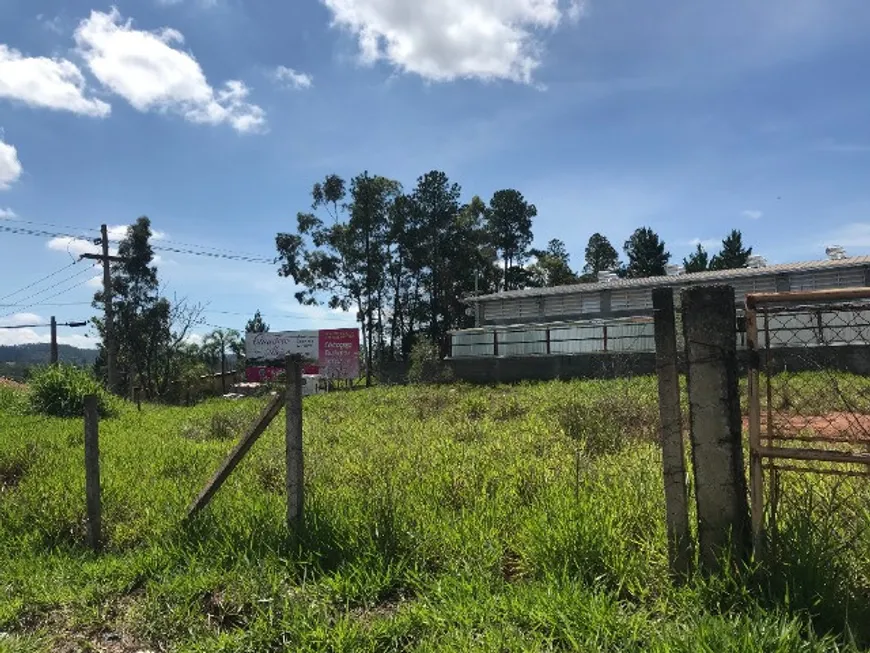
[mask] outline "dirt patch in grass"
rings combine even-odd
[[[26,388],[24,384],[17,382],[5,377],[0,377],[0,387],[6,387],[14,389],[18,389],[22,390]]]
[[[777,437],[798,436],[810,436],[830,438],[834,440],[846,439],[863,442],[870,444],[870,415],[846,412],[831,412],[821,415],[774,415],[772,422],[774,432]],[[763,435],[767,433],[768,425],[768,415],[763,412],[761,416],[761,429]],[[743,420],[743,427],[748,430],[749,422],[748,417]]]

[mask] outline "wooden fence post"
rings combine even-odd
[[[99,420],[97,396],[88,394],[84,399],[84,442],[86,486],[87,522],[88,545],[95,551],[99,551],[101,538],[101,499],[99,457]]]
[[[685,457],[682,432],[679,379],[677,361],[676,325],[672,288],[653,290],[654,326],[659,399],[660,426],[670,568],[673,575],[684,579],[690,572],[692,560],[692,543],[689,523]]]
[[[706,286],[682,290],[683,323],[688,365],[688,388],[692,454],[698,522],[700,563],[705,571],[714,572],[719,570],[723,554],[730,552],[732,561],[747,560],[751,536],[742,446],[742,425],[740,407],[736,345],[736,312],[734,289],[729,286]]]
[[[757,561],[762,560],[765,554],[763,533],[764,519],[763,486],[763,471],[760,451],[761,445],[760,361],[756,310],[747,298],[746,321],[746,331],[749,354],[749,374],[748,383],[750,460],[750,488],[753,552]]]
[[[287,391],[286,396],[286,476],[287,510],[287,524],[289,529],[294,529],[301,521],[303,511],[304,489],[303,441],[302,434],[303,423],[302,402],[302,360],[297,356],[287,356],[286,363]]]

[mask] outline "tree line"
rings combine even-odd
[[[623,243],[624,262],[606,236],[596,233],[591,236],[585,251],[585,265],[581,271],[573,271],[565,242],[553,238],[544,249],[533,249],[533,223],[539,212],[517,189],[497,190],[488,201],[476,195],[464,203],[460,186],[439,170],[419,176],[414,187],[406,190],[397,180],[364,172],[349,180],[332,173],[312,186],[310,208],[297,214],[295,231],[276,235],[280,275],[292,279],[300,288],[295,297],[301,303],[354,312],[361,328],[368,375],[377,361],[407,360],[414,345],[423,338],[446,354],[451,330],[471,327],[475,322],[464,301],[469,295],[597,281],[600,272],[609,271],[626,278],[665,275],[671,258],[663,240],[649,227],[640,227]],[[722,250],[710,259],[701,246],[684,262],[688,272],[746,266],[752,249],[743,248],[741,232],[734,230],[723,242]]]
[[[279,275],[293,279],[300,289],[295,296],[301,304],[320,305],[354,313],[361,327],[367,382],[378,362],[408,360],[415,345],[420,342],[447,354],[450,330],[472,327],[475,321],[465,301],[471,295],[596,281],[601,271],[627,278],[664,275],[671,258],[664,241],[650,227],[637,228],[623,244],[624,261],[606,236],[596,232],[588,239],[583,270],[574,271],[564,241],[552,239],[544,250],[532,247],[537,208],[515,189],[497,190],[487,202],[477,195],[463,203],[460,186],[438,170],[420,176],[408,192],[397,181],[364,172],[347,182],[334,173],[312,186],[310,210],[297,214],[296,231],[276,235]],[[196,344],[191,337],[194,329],[203,324],[204,306],[177,297],[167,298],[161,290],[151,242],[151,221],[143,216],[128,228],[111,271],[112,299],[120,392],[139,386],[149,398],[169,397],[178,386],[188,386],[210,371],[226,371],[228,362],[244,358],[244,333],[269,330],[258,310],[243,330],[216,328]],[[734,230],[723,240],[721,250],[711,257],[701,246],[682,262],[688,272],[745,267],[753,250],[743,245],[741,232]],[[104,311],[106,298],[101,290],[95,294],[93,306]],[[96,368],[105,370],[105,349],[101,346]],[[105,342],[103,317],[92,320]]]

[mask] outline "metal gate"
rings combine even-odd
[[[757,555],[777,555],[779,537],[795,536],[800,527],[804,536],[827,538],[832,548],[848,549],[867,535],[870,495],[866,478],[870,473],[870,287],[853,289],[746,295],[747,344],[749,349],[748,417],[753,544]]]

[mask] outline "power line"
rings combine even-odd
[[[10,325],[4,326],[0,325],[0,329],[15,329],[38,328],[50,327],[52,323],[47,323],[43,324]],[[75,328],[87,326],[87,321],[71,321],[64,323],[56,323],[56,326],[62,326]]]
[[[96,266],[92,266],[84,268],[60,281],[56,285],[50,286],[31,294],[24,298],[18,300],[18,305],[24,304],[30,300],[53,290],[59,286],[72,280],[93,269]],[[35,303],[25,304],[32,307]]]
[[[0,301],[10,298],[43,282],[72,267],[76,262],[70,264],[16,291],[12,293],[0,297]]]
[[[13,227],[5,225],[0,225],[0,231],[3,231],[23,235],[27,235],[39,237],[58,238],[64,238],[83,239],[82,236],[68,233],[54,232],[41,229],[33,229],[21,227]]]
[[[229,253],[198,251],[176,247],[157,245],[152,245],[153,250],[189,255],[199,256],[211,258],[233,260],[243,262],[269,264],[275,264],[275,258],[270,259],[263,256]]]
[[[69,302],[49,303],[40,302],[27,305],[35,308],[35,306],[44,307],[57,307],[80,306],[91,306],[91,302]],[[13,304],[0,304],[0,308],[12,308],[25,306],[25,304],[17,303]]]
[[[303,313],[295,313],[279,314],[275,313],[265,314],[261,312],[261,316],[265,319],[308,319],[342,321],[349,319],[353,319],[353,315],[348,312],[346,317],[338,315],[314,316]],[[203,313],[246,317],[253,317],[253,313],[238,312],[232,311],[206,310]]]
[[[67,229],[75,231],[77,230],[81,232],[99,232],[96,229],[88,227],[84,227],[65,225],[60,225],[52,223],[39,222],[15,218],[12,222],[18,224],[26,224],[36,226],[48,227],[52,228]]]
[[[81,286],[90,281],[90,279],[85,279],[58,292],[43,299],[50,299],[54,298]],[[31,304],[24,305],[20,308],[29,308],[38,305],[36,302]],[[2,316],[0,316],[0,320],[15,314],[15,311]],[[64,281],[68,281],[80,275],[81,273],[76,274]]]
[[[171,240],[167,240],[160,238],[162,239],[157,239],[159,247],[161,243],[164,243],[180,247],[208,250],[236,255],[249,256],[253,258],[264,258],[262,256],[248,252],[241,252],[225,248],[186,243]]]
[[[152,250],[219,259],[232,260],[242,262],[266,264],[272,265],[276,263],[276,258],[269,258],[265,256],[240,253],[229,250],[220,250],[216,248],[213,252],[191,249],[198,246],[176,247],[157,244],[151,244]],[[43,229],[37,229],[0,225],[0,231],[22,235],[49,238],[68,238],[88,241],[88,238],[82,235],[63,232],[48,231]]]

